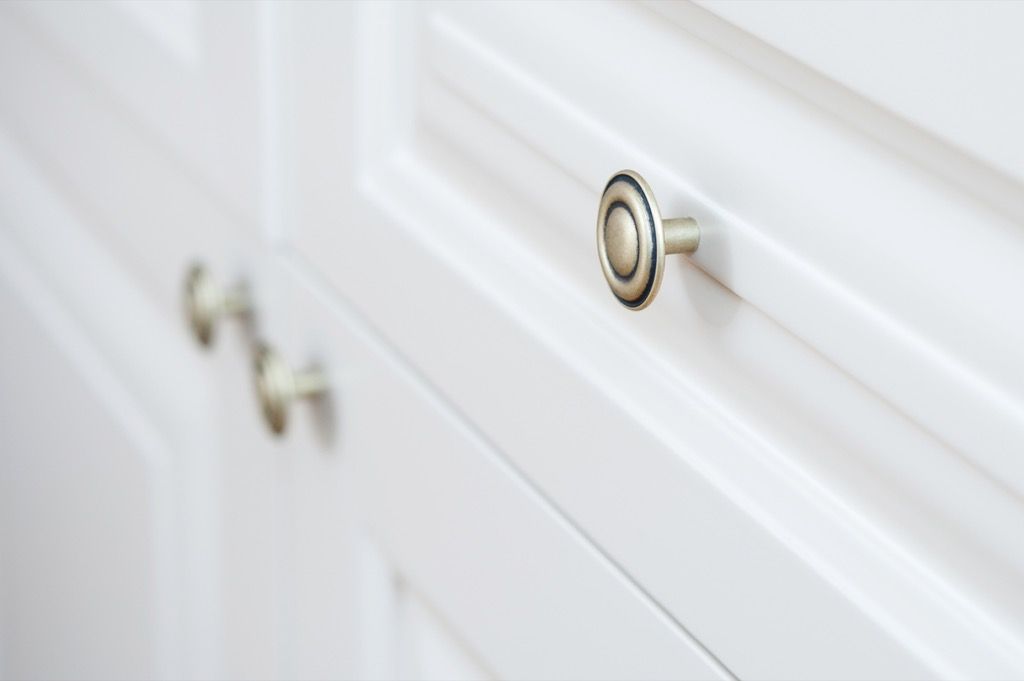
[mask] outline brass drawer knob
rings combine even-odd
[[[184,295],[186,313],[190,328],[197,339],[203,346],[209,346],[212,342],[216,323],[221,317],[243,315],[249,312],[251,307],[249,297],[243,284],[225,288],[216,282],[202,263],[195,263],[189,269],[185,278]]]
[[[317,396],[327,390],[327,380],[323,372],[317,368],[310,368],[300,371],[293,370],[275,350],[263,345],[256,352],[254,367],[256,386],[263,415],[268,426],[274,434],[282,434],[287,427],[289,406],[295,400]]]
[[[597,237],[599,257],[604,275],[614,295],[627,309],[640,310],[648,306],[659,290],[664,272],[665,254],[693,253],[697,248],[700,240],[700,229],[693,218],[663,219],[649,185],[638,173],[630,170],[622,170],[611,177],[604,190],[601,200],[597,223]]]

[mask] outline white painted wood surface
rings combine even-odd
[[[132,116],[133,126],[173,153],[181,170],[200,176],[206,188],[219,194],[232,210],[253,221],[260,215],[261,101],[262,58],[269,54],[267,35],[260,35],[260,3],[207,3],[190,0],[148,3],[59,0],[51,3],[14,2],[6,10],[13,27],[34,43],[51,48],[58,58],[73,63],[79,83]]]
[[[5,134],[0,139],[0,209],[6,367],[3,395],[4,526],[0,551],[5,595],[1,609],[4,675],[14,678],[198,676],[211,667],[219,620],[216,548],[218,544],[214,458],[217,446],[210,378],[183,350],[188,346],[165,316],[151,306],[139,287],[94,239],[77,216]]]
[[[29,311],[18,287],[34,283],[5,279],[0,295],[0,312],[5,320],[1,349],[8,359],[3,368],[3,453],[0,486],[3,549],[0,559],[4,674],[12,678],[98,676],[114,678],[152,677],[169,663],[175,613],[173,517],[175,510],[167,453],[150,430],[124,413],[127,399],[89,359],[83,346],[70,349],[79,357],[69,358],[52,333],[59,332],[64,343],[75,344],[76,338],[59,321],[38,319],[39,309]],[[48,303],[32,288],[31,299],[41,307]],[[6,277],[21,279],[20,272],[4,271]]]
[[[1024,516],[1024,421],[1021,196],[1013,87],[1000,87],[1020,48],[1005,37],[1016,8],[950,4],[933,14],[914,6],[684,3],[154,4],[114,3],[10,3],[0,9],[0,297],[5,316],[0,557],[0,672],[4,677],[455,678],[1018,678],[1024,671]],[[664,214],[693,214],[705,230],[694,259],[672,258],[657,302],[640,315],[617,308],[599,273],[592,239],[597,197],[608,175],[627,166],[649,178]],[[276,442],[262,428],[249,381],[249,350],[258,339],[277,344],[292,362],[319,361],[332,378],[329,399],[296,407],[290,433]],[[221,279],[249,281],[258,312],[247,324],[224,323],[209,354],[194,346],[179,315],[181,276],[191,259],[205,259]],[[975,27],[956,48],[938,49],[951,25]],[[90,613],[88,636],[76,636],[82,611]]]
[[[971,155],[979,157],[1019,181],[1024,179],[1024,143],[1019,136],[1019,122],[1024,113],[1024,91],[1011,85],[1024,68],[1024,53],[1020,50],[1019,32],[1024,20],[1024,7],[1020,3],[985,0],[972,2],[891,3],[874,0],[831,5],[783,0],[768,2],[724,2],[717,0],[698,0],[704,7],[881,106],[919,125]]]
[[[296,408],[296,435],[283,452],[290,468],[282,480],[287,486],[294,543],[286,553],[295,577],[286,580],[295,590],[296,622],[287,628],[294,644],[306,652],[295,656],[297,664],[314,660],[329,645],[330,618],[338,618],[337,604],[353,598],[329,595],[359,579],[339,580],[360,562],[350,556],[366,540],[379,548],[396,579],[420,595],[479,659],[484,669],[500,678],[732,678],[717,663],[512,469],[479,432],[465,424],[403,363],[378,349],[384,340],[366,331],[348,307],[331,302],[332,296],[304,274],[302,266],[290,265],[295,284],[284,284],[289,327],[269,327],[296,362],[314,360],[328,371],[336,391],[314,408]],[[301,667],[290,671],[297,677],[342,675],[338,669],[315,671]],[[355,532],[366,537],[345,547],[345,535]],[[340,521],[323,523],[324,514]],[[305,648],[319,638],[321,646]]]

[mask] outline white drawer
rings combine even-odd
[[[412,657],[427,616],[479,670],[505,678],[729,678],[728,671],[498,455],[348,310],[317,296],[303,269],[243,238],[227,215],[164,156],[139,143],[136,156],[107,158],[102,179],[92,176],[77,149],[39,148],[46,126],[14,142],[6,128],[0,135],[0,225],[5,305],[20,332],[6,340],[13,354],[27,356],[0,397],[21,425],[8,433],[10,480],[45,499],[63,490],[77,515],[39,513],[23,490],[11,490],[8,547],[19,552],[6,566],[4,587],[21,590],[3,614],[18,652],[5,661],[5,671],[142,675],[156,678],[411,677],[401,663]],[[292,358],[311,350],[329,369],[333,394],[318,415],[338,419],[328,437],[299,405],[289,439],[278,443],[264,430],[251,391],[247,344],[260,338],[280,343]],[[247,323],[221,318],[209,356],[196,347],[179,314],[179,288],[190,254],[203,256],[219,279],[230,272],[224,261],[244,262],[255,313]],[[62,297],[59,321],[41,331],[25,313],[28,305],[49,312],[44,290],[52,286]],[[129,249],[125,259],[158,296],[157,308],[96,235]],[[165,250],[142,249],[153,232],[115,228],[149,219],[172,234]],[[82,378],[52,351],[54,338],[68,355],[84,355],[99,367]],[[38,269],[38,280],[8,296],[8,273]],[[93,617],[88,647],[75,637],[75,611]],[[111,523],[121,531],[79,552],[76,538],[104,532]],[[135,200],[122,202],[103,182],[134,182]],[[49,398],[66,427],[53,432],[44,407]],[[104,142],[132,147],[132,136],[107,129]],[[54,544],[44,552],[26,535],[31,529]],[[135,643],[129,656],[116,645],[125,636]],[[209,221],[221,226],[205,237],[197,227]],[[56,77],[50,84],[74,90],[74,82]],[[34,372],[39,388],[20,394]],[[422,648],[437,656],[439,644],[433,639]],[[420,672],[439,663],[413,660]],[[93,406],[89,390],[102,393]]]
[[[647,8],[625,4],[457,4],[290,9],[283,80],[297,84],[287,115],[294,147],[286,165],[294,189],[284,208],[294,251],[329,280],[553,502],[736,675],[758,677],[911,677],[925,675],[1012,675],[1024,667],[1019,586],[1024,554],[1003,535],[1024,520],[1017,495],[1024,478],[1013,452],[1023,441],[1019,305],[1024,243],[1011,220]],[[656,304],[638,315],[618,308],[602,279],[594,250],[594,221],[600,191],[611,172],[635,167],[651,181],[665,215],[693,215],[705,230],[696,256],[671,263]]]
[[[807,65],[803,77],[812,70],[832,80],[832,85],[819,84],[831,101],[819,103],[863,121],[873,104],[911,125],[904,126],[901,135],[938,138],[951,145],[949,164],[970,165],[974,157],[1013,181],[998,180],[987,191],[1005,193],[1024,178],[1024,143],[1019,134],[1019,122],[1024,113],[1024,93],[1015,85],[1024,66],[1024,55],[1019,48],[1019,32],[1024,19],[1024,6],[1013,2],[886,3],[873,1],[831,4],[774,0],[770,2],[727,2],[700,0],[704,8],[768,43],[748,61],[780,79],[799,77],[800,69],[786,68],[787,57]],[[701,9],[681,2],[657,8],[688,25],[711,27],[715,22],[701,20]],[[741,32],[718,29],[724,43],[737,46],[744,40]],[[877,115],[873,121],[880,126],[895,127],[896,122]],[[989,182],[993,179],[974,167],[973,174]],[[850,95],[864,98],[859,104]]]
[[[191,600],[223,587],[210,624],[186,635],[202,661],[194,674],[342,676],[346,656],[375,651],[372,621],[351,622],[344,608],[360,598],[363,538],[408,592],[486,672],[507,676],[722,676],[796,678],[1016,677],[1024,670],[1024,546],[1012,540],[1024,524],[1024,353],[1022,201],[1014,92],[1000,91],[999,55],[1014,55],[995,9],[975,16],[987,37],[973,54],[994,70],[979,78],[952,53],[949,77],[908,93],[899,86],[936,65],[893,56],[895,16],[914,16],[919,6],[844,5],[835,17],[808,5],[778,5],[779,16],[750,5],[516,3],[210,4],[9,3],[0,14],[0,116],[9,150],[7,210],[27,250],[73,271],[68,296],[96,320],[86,335],[114,339],[145,355],[115,310],[89,296],[87,264],[45,219],[46,193],[20,198],[21,177],[44,175],[79,222],[123,260],[176,325],[184,265],[202,256],[225,282],[248,271],[259,308],[250,325],[298,359],[312,351],[332,372],[334,436],[306,420],[279,449],[256,433],[256,415],[234,399],[222,399],[224,423],[173,424],[223,469],[222,516],[201,503],[189,509],[202,541],[219,544],[225,583],[191,590]],[[695,256],[672,258],[655,305],[638,314],[619,307],[603,282],[593,242],[600,189],[620,167],[646,175],[666,215],[693,215],[703,230]],[[966,9],[949,9],[907,28],[906,40],[924,48]],[[235,396],[248,378],[244,332],[218,374]],[[994,111],[991,127],[975,108],[937,110],[947,91]],[[812,30],[791,32],[778,17],[801,17]],[[163,413],[163,390],[151,387],[149,411]],[[177,649],[165,625],[157,658]],[[852,59],[865,41],[880,41],[878,53]],[[170,410],[188,402],[182,377]],[[353,609],[373,620],[373,602]],[[188,568],[212,580],[211,565]],[[831,43],[807,42],[816,29]],[[124,375],[150,368],[137,360]]]
[[[289,529],[280,550],[284,618],[281,622],[282,675],[288,678],[388,677],[409,678],[407,671],[382,669],[378,660],[353,668],[351,660],[389,649],[389,642],[374,639],[375,628],[391,634],[396,627],[372,625],[394,616],[391,590],[397,583],[430,606],[470,657],[499,679],[731,678],[728,672],[522,478],[484,438],[426,386],[416,372],[385,349],[388,344],[304,271],[302,264],[285,259],[275,278],[281,297],[265,312],[260,327],[284,356],[298,364],[312,360],[326,371],[331,392],[317,406],[295,405],[281,450],[277,498],[284,511],[278,522]]]

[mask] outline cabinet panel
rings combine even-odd
[[[246,259],[239,254],[254,250],[262,239],[261,202],[246,201],[246,213],[216,192],[208,178],[191,170],[167,144],[138,125],[138,115],[118,105],[82,71],[79,62],[55,50],[48,40],[24,25],[27,20],[9,6],[0,9],[0,77],[5,85],[0,90],[0,117],[6,130],[54,186],[58,187],[73,211],[85,218],[81,222],[129,271],[134,282],[177,322],[183,274],[191,260],[205,257],[218,275],[228,281],[246,275]],[[95,23],[114,9],[98,9],[88,3],[74,4],[67,17],[83,11]],[[259,165],[255,145],[244,153],[230,156],[239,168],[251,169]],[[204,124],[209,131],[236,131],[241,127],[209,121]],[[153,74],[151,87],[162,87],[163,75]],[[200,96],[195,103],[199,107],[207,100]],[[246,5],[236,6],[247,13]]]
[[[397,677],[414,681],[434,679],[449,679],[453,681],[464,681],[494,678],[479,662],[471,657],[453,634],[422,599],[408,589],[401,592],[402,601],[399,607],[402,631],[401,635],[406,649],[408,662],[407,666],[399,671]]]
[[[163,3],[97,2],[11,3],[3,9],[3,21],[27,39],[60,58],[105,105],[125,115],[129,128],[161,145],[187,171],[201,178],[232,210],[251,220],[259,214],[261,158],[261,74],[262,62],[260,18],[263,7],[255,3],[209,3],[185,1]],[[37,77],[34,61],[22,57],[23,77]],[[61,116],[54,106],[36,109],[38,114]],[[62,100],[73,105],[74,93],[61,90]]]
[[[5,495],[5,537],[19,544],[2,550],[13,569],[0,571],[0,583],[19,594],[0,606],[5,618],[3,661],[9,676],[203,678],[218,676],[266,678],[274,673],[277,606],[273,584],[276,533],[272,482],[277,461],[264,436],[249,386],[248,338],[231,323],[219,329],[216,348],[204,356],[188,333],[177,295],[169,306],[156,305],[146,289],[96,235],[105,233],[112,207],[98,214],[82,210],[4,129],[0,133],[0,269],[11,304],[9,333],[4,334],[9,377],[3,381],[4,463],[12,492]],[[40,605],[37,591],[23,589],[26,573],[34,585],[55,586]]]
[[[421,85],[416,131],[491,173],[513,198],[536,209],[538,216],[516,228],[542,258],[570,237],[575,247],[554,262],[587,297],[608,296],[583,275],[593,267],[591,214],[610,168],[637,167],[658,187],[665,214],[693,214],[704,227],[702,245],[692,260],[703,270],[1006,484],[1020,491],[1024,478],[1016,460],[1003,456],[1003,442],[1024,440],[1020,355],[1013,344],[1024,323],[1010,299],[1022,285],[1019,262],[1024,244],[1013,220],[940,182],[910,163],[652,13],[611,7],[591,11],[585,28],[576,27],[573,12],[553,10],[543,21],[510,8],[503,18],[460,7],[436,13],[420,34],[425,68],[410,70]],[[693,305],[709,323],[722,303],[701,301],[699,275],[670,273],[662,293],[663,309],[647,311],[660,322],[644,339],[657,344]],[[572,25],[584,46],[628,39],[638,61],[631,69],[656,75],[670,69],[677,89],[666,91],[652,79],[631,78],[607,51],[565,54],[560,38]],[[520,163],[495,163],[491,148],[541,149],[540,155],[520,149]],[[628,104],[656,88],[659,94],[643,109]],[[595,86],[591,73],[604,73],[617,90]],[[533,50],[520,50],[521,37],[531,32]],[[963,224],[972,224],[970,238],[960,238]],[[547,26],[547,40],[532,26]]]
[[[0,562],[5,673],[251,677],[738,677],[827,678],[1014,677],[1024,669],[1024,546],[1005,540],[1024,525],[1024,468],[1013,452],[1024,439],[1020,216],[1012,146],[991,146],[1002,132],[897,110],[976,152],[975,159],[790,59],[751,64],[774,49],[699,7],[616,3],[108,3],[8,3],[0,12],[0,309],[15,326],[0,350],[27,360],[3,369],[4,491]],[[648,176],[666,214],[693,214],[705,230],[696,256],[671,263],[657,304],[639,316],[619,309],[602,281],[592,241],[598,194],[609,174],[624,166]],[[292,361],[321,361],[332,377],[329,397],[297,406],[287,440],[265,435],[252,392],[249,355],[258,340],[280,343]],[[200,255],[226,284],[247,275],[259,308],[246,324],[226,324],[212,353],[199,354],[178,315],[181,276]],[[76,637],[75,614],[93,612],[110,602],[87,637]],[[715,8],[771,40],[764,24]],[[52,428],[54,411],[71,413],[64,428]],[[62,654],[41,659],[47,642]]]
[[[837,81],[998,168],[1018,181],[1024,180],[1024,149],[1017,133],[1017,122],[1024,113],[1024,100],[1018,88],[1008,87],[1024,66],[1024,57],[1019,48],[1017,28],[1024,22],[1024,9],[1019,4],[988,1],[971,3],[951,2],[934,4],[869,2],[845,3],[836,7],[787,1],[735,3],[704,0],[704,7]]]
[[[1024,663],[1018,587],[1024,557],[1002,534],[1022,521],[1016,460],[1005,456],[1004,443],[1021,440],[1013,342],[1020,319],[1007,311],[1020,241],[1007,218],[955,190],[645,8],[621,5],[422,4],[415,10],[392,6],[340,11],[296,10],[283,80],[296,83],[288,167],[296,179],[285,207],[295,250],[369,319],[544,494],[714,654],[739,676],[830,676],[1012,675]],[[611,171],[634,166],[652,180],[665,214],[695,215],[705,236],[694,260],[673,263],[656,305],[638,316],[618,309],[601,278],[592,241],[598,194]],[[864,220],[852,209],[867,195],[886,248],[864,247]],[[970,245],[947,237],[967,220],[978,227]],[[327,111],[334,126],[331,137],[314,135]],[[951,298],[948,266],[964,266]]]
[[[289,676],[345,675],[344,667],[331,670],[316,657],[375,648],[370,644],[355,646],[342,632],[353,600],[350,589],[369,591],[359,583],[373,576],[344,577],[358,571],[361,542],[371,542],[400,585],[391,606],[401,612],[412,602],[427,604],[475,664],[500,678],[731,678],[730,674],[517,473],[480,433],[465,425],[449,405],[437,399],[412,369],[386,351],[387,344],[309,276],[299,261],[287,265],[294,278],[288,286],[291,330],[271,326],[271,333],[297,362],[314,360],[329,372],[331,392],[325,402],[297,405],[283,454],[290,470],[281,478],[291,500],[289,525],[294,529],[284,593],[291,595],[292,622],[285,647],[297,651]],[[319,623],[337,634],[337,648],[306,645],[306,637],[324,641]],[[374,619],[389,600],[385,597],[358,614],[357,620]]]
[[[168,676],[174,655],[175,589],[170,557],[174,551],[172,528],[174,508],[168,476],[168,452],[103,398],[32,316],[6,278],[0,287],[0,312],[5,320],[0,349],[6,359],[0,372],[2,427],[0,478],[0,629],[3,633],[0,672],[6,678],[152,678]]]

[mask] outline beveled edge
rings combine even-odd
[[[609,179],[602,193],[597,219],[597,240],[599,259],[607,283],[618,301],[628,309],[639,311],[647,307],[659,291],[664,272],[665,247],[663,225],[659,208],[649,185],[640,174],[633,170],[623,169],[613,174]],[[609,259],[605,239],[605,227],[608,214],[616,202],[617,194],[611,191],[619,183],[626,183],[644,207],[643,221],[638,221],[636,216],[631,210],[630,214],[638,230],[638,250],[637,265],[630,277],[622,277],[614,270]],[[642,289],[635,294],[637,276],[644,276]],[[622,201],[623,206],[629,208],[630,204]]]

